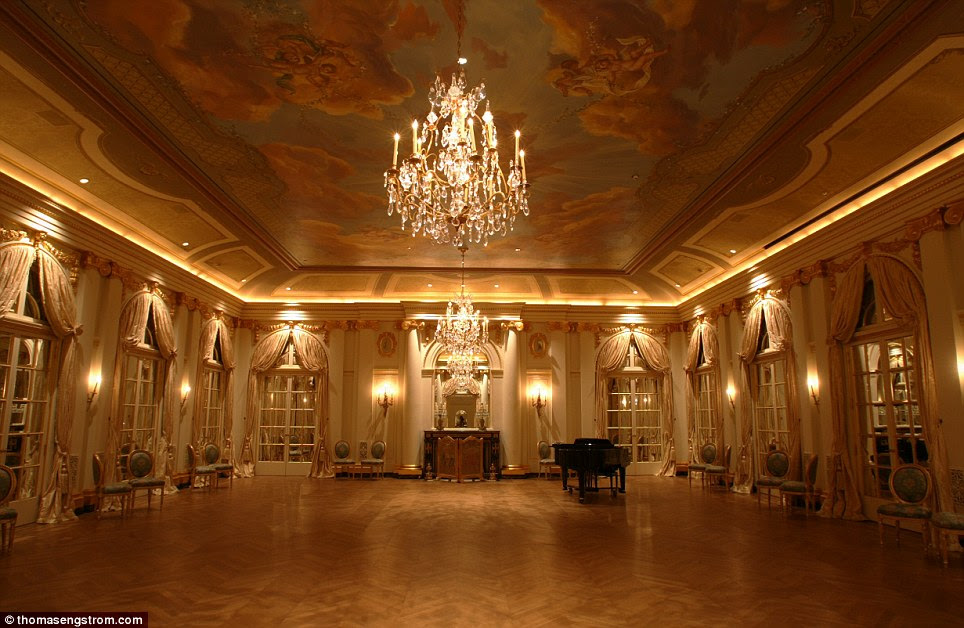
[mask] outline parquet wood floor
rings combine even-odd
[[[561,490],[558,480],[521,480],[464,484],[410,480],[317,480],[258,476],[215,491],[185,491],[167,497],[163,510],[146,510],[142,499],[130,518],[81,516],[79,522],[50,526],[29,525],[19,528],[12,555],[0,557],[0,610],[148,611],[151,626],[412,626],[482,626],[753,625],[860,626],[960,625],[964,606],[964,567],[959,554],[945,570],[937,558],[922,556],[920,535],[905,533],[898,549],[891,529],[884,547],[878,544],[876,524],[835,521],[758,509],[754,498],[688,488],[685,478],[628,478],[627,494],[614,500],[606,493],[590,496],[584,505]]]

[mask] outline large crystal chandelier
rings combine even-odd
[[[398,165],[399,133],[394,135],[393,165],[385,173],[389,215],[400,214],[403,230],[408,224],[413,235],[421,233],[439,243],[451,243],[458,247],[473,242],[486,244],[490,235],[505,234],[512,229],[517,214],[528,215],[528,187],[524,151],[519,149],[520,132],[515,130],[515,158],[509,161],[507,177],[499,164],[497,131],[487,100],[484,113],[479,117],[478,108],[486,98],[484,83],[467,91],[464,69],[465,59],[460,57],[458,75],[453,74],[451,84],[447,85],[438,77],[429,92],[431,110],[423,122],[412,121],[412,153]]]
[[[463,385],[474,374],[474,354],[482,352],[482,347],[488,340],[488,319],[474,308],[471,298],[465,291],[465,280],[464,261],[467,248],[463,244],[460,248],[461,254],[461,284],[460,293],[452,300],[448,302],[445,315],[439,322],[434,339],[451,355],[448,364],[449,373]]]

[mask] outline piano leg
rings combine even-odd
[[[586,489],[587,479],[587,471],[580,468],[578,472],[579,488],[579,502],[582,503],[584,502]]]
[[[567,483],[568,475],[568,467],[560,465],[562,481],[562,486],[564,491],[567,490],[572,490],[568,486],[568,481]]]
[[[620,481],[619,484],[619,493],[625,493],[626,468],[626,467],[620,465],[619,470]]]

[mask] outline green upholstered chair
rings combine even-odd
[[[555,460],[551,453],[551,449],[549,443],[543,440],[538,442],[539,468],[539,475],[545,474],[546,480],[550,479],[552,467],[555,466]]]
[[[217,471],[213,465],[198,463],[203,461],[199,460],[196,449],[193,445],[188,444],[189,482],[190,488],[196,488],[196,480],[200,477],[206,477],[207,481],[205,485],[208,489],[213,488]]]
[[[700,473],[701,484],[705,486],[705,472],[706,466],[716,463],[717,451],[716,443],[710,442],[706,442],[700,447],[699,454],[699,458],[697,462],[689,464],[687,476],[689,484],[691,485],[694,473]]]
[[[727,490],[729,487],[728,483],[732,476],[729,473],[729,469],[731,454],[731,446],[727,445],[724,450],[723,465],[706,464],[703,472],[706,479],[706,484],[711,487],[721,483]],[[721,480],[723,482],[714,482],[715,479]]]
[[[880,505],[877,509],[880,543],[884,543],[884,522],[888,520],[893,521],[896,529],[897,543],[899,547],[901,521],[919,521],[922,528],[923,545],[925,556],[928,549],[929,529],[929,522],[932,516],[932,511],[928,504],[932,489],[932,483],[928,470],[920,465],[914,464],[899,465],[893,470],[888,481],[891,493],[898,501]]]
[[[344,440],[339,440],[334,447],[334,460],[333,460],[335,476],[341,471],[348,475],[351,469],[355,465],[355,461],[350,454],[350,444]]]
[[[935,528],[938,533],[938,542],[943,563],[946,567],[948,563],[948,545],[953,537],[959,540],[964,534],[964,515],[952,512],[940,512],[932,517],[930,521],[931,525]]]
[[[146,450],[136,449],[129,454],[127,459],[128,479],[132,489],[131,498],[132,507],[135,500],[137,491],[143,490],[147,492],[147,507],[150,508],[153,489],[160,489],[160,509],[163,509],[164,492],[165,484],[163,477],[156,477],[152,475],[154,468],[154,460],[152,454]]]
[[[233,486],[234,467],[233,464],[221,461],[221,450],[215,443],[207,443],[203,449],[203,454],[205,465],[213,467],[215,470],[214,479],[215,477],[215,488],[218,485],[222,474],[228,472],[229,486]]]
[[[765,461],[765,467],[766,475],[756,479],[756,484],[758,503],[759,508],[761,501],[761,494],[765,489],[768,499],[768,509],[770,509],[771,503],[771,495],[775,489],[778,491],[780,486],[786,481],[790,470],[790,463],[788,454],[782,450],[776,449],[768,452]]]
[[[11,551],[14,538],[17,516],[17,510],[7,505],[16,493],[17,479],[11,468],[0,464],[0,553],[7,553]]]
[[[384,470],[386,446],[385,441],[377,441],[371,445],[370,456],[361,460],[360,464],[364,467],[371,467],[373,477],[384,477]]]
[[[95,488],[95,510],[99,519],[101,515],[105,498],[120,498],[122,518],[126,516],[130,508],[130,498],[132,490],[128,481],[121,481],[105,485],[105,467],[102,453],[94,453],[93,458],[93,476]]]
[[[811,454],[804,469],[804,481],[788,480],[782,483],[779,488],[782,506],[787,513],[792,512],[792,502],[794,497],[803,497],[806,517],[812,508],[815,513],[815,485],[817,470],[818,458],[817,454]]]

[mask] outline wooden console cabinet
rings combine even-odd
[[[462,440],[469,437],[474,437],[482,440],[483,464],[483,471],[489,479],[501,479],[500,434],[499,430],[457,429],[450,429],[446,430],[425,430],[424,435],[423,479],[435,479],[439,466],[439,441],[447,436],[457,440]]]

